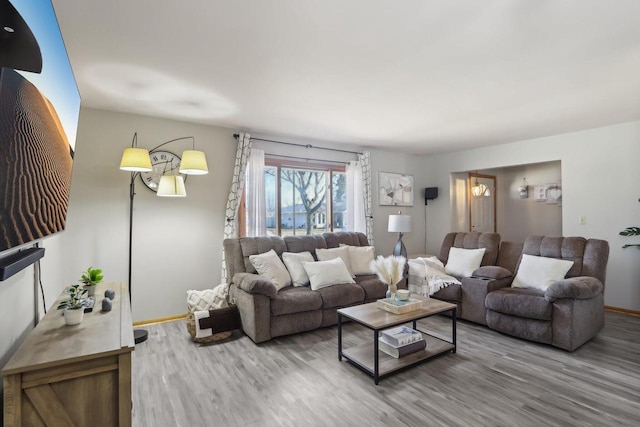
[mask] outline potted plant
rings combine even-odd
[[[101,269],[94,269],[90,266],[87,271],[82,274],[80,281],[84,283],[84,287],[88,292],[88,296],[91,297],[95,295],[95,289],[96,285],[102,281],[104,277]]]
[[[63,301],[58,305],[57,309],[64,309],[64,313],[65,323],[68,325],[75,325],[82,322],[84,313],[84,303],[87,292],[87,289],[80,289],[80,284],[74,284],[69,289],[69,299]]]
[[[640,236],[640,227],[627,227],[627,228],[619,233],[619,235],[626,236]],[[626,244],[622,247],[624,248],[631,247],[640,247],[640,244]],[[640,202],[640,198],[638,201]]]

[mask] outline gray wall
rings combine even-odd
[[[132,301],[134,321],[161,318],[186,312],[186,290],[213,287],[219,283],[225,205],[231,181],[236,146],[232,130],[162,119],[83,108],[79,130],[67,230],[62,236],[66,254],[65,283],[73,281],[89,265],[100,266],[104,271],[106,281],[126,281],[128,267],[129,194],[130,173],[119,170],[118,166],[123,149],[130,145],[134,132],[138,132],[138,145],[150,149],[168,140],[185,136],[195,136],[196,149],[205,151],[208,160],[209,174],[190,177],[186,180],[187,198],[160,198],[147,188],[136,177],[136,194],[134,205]],[[192,144],[190,140],[173,143],[162,148],[179,155]]]
[[[562,236],[562,206],[547,204],[543,202],[535,202],[533,194],[533,187],[537,185],[544,185],[554,183],[561,183],[561,165],[559,161],[532,164],[498,169],[497,174],[498,197],[497,202],[497,231],[505,241],[523,242],[528,235]],[[522,183],[523,176],[528,181],[529,197],[525,199],[520,199],[518,190]]]

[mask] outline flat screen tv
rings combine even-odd
[[[18,248],[65,229],[80,104],[80,97],[52,4],[49,0],[0,0],[0,258]]]

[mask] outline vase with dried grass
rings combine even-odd
[[[389,257],[378,256],[375,260],[371,261],[370,266],[371,269],[383,283],[387,284],[390,295],[390,301],[394,304],[396,301],[397,284],[403,279],[404,268],[406,263],[406,258],[402,256],[387,256]]]

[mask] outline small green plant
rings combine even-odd
[[[627,227],[627,228],[619,233],[619,235],[626,236],[639,236],[640,234],[640,227]],[[622,247],[624,248],[631,247],[640,247],[640,244],[626,244]],[[640,198],[638,201],[640,202]]]
[[[101,282],[104,277],[101,269],[94,269],[91,267],[89,267],[86,272],[83,273],[80,280],[83,283],[88,286],[94,286]]]
[[[74,309],[72,310],[83,308],[87,290],[81,289],[79,284],[76,284],[69,287],[69,294],[70,298],[61,302],[56,309]]]

